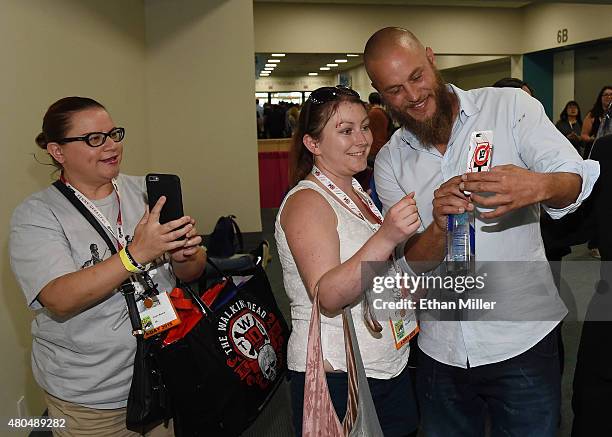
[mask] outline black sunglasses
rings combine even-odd
[[[103,145],[109,136],[114,142],[118,142],[122,141],[125,135],[125,129],[121,127],[116,127],[107,132],[95,132],[89,133],[83,136],[77,137],[69,137],[56,141],[60,144],[64,144],[69,142],[80,141],[84,141],[88,146],[93,147],[99,147]]]
[[[306,113],[304,123],[305,128],[308,129],[312,105],[319,105],[339,99],[341,95],[354,97],[360,100],[360,95],[354,90],[342,85],[338,85],[334,87],[322,87],[317,89],[310,94],[306,102],[310,102],[309,106]]]
[[[359,99],[360,95],[354,90],[342,85],[338,85],[334,87],[321,87],[314,91],[309,95],[308,99],[311,103],[317,105],[322,104],[338,99],[342,95],[352,96]]]

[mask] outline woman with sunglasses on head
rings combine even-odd
[[[125,130],[116,126],[106,109],[92,98],[68,97],[59,100],[49,107],[43,119],[42,131],[35,142],[49,154],[60,173],[59,179],[95,217],[118,252],[114,256],[103,238],[55,185],[31,196],[15,209],[11,222],[10,243],[11,265],[35,318],[32,324],[32,367],[35,378],[44,391],[50,417],[65,420],[65,428],[54,430],[57,435],[73,436],[92,435],[133,436],[138,435],[126,429],[126,409],[136,345],[123,296],[118,287],[138,270],[146,271],[161,292],[172,290],[177,278],[188,282],[198,278],[204,269],[205,260],[193,218],[186,216],[163,225],[159,223],[159,215],[164,203],[163,196],[150,212],[146,203],[144,178],[120,174]],[[172,430],[159,425],[149,435],[173,435]]]
[[[341,421],[346,411],[347,391],[346,363],[341,309],[351,305],[359,345],[379,421],[386,436],[407,436],[414,432],[418,422],[410,377],[406,366],[408,359],[408,345],[397,348],[388,320],[382,320],[382,332],[374,332],[368,328],[362,313],[364,294],[361,270],[362,261],[387,263],[384,274],[395,275],[393,250],[417,231],[420,221],[412,192],[388,211],[384,219],[353,177],[366,168],[368,154],[372,141],[365,104],[355,91],[342,87],[324,87],[314,91],[306,101],[300,114],[290,153],[291,179],[294,186],[287,195],[277,215],[275,232],[283,273],[284,283],[291,305],[292,329],[288,347],[288,366],[290,371],[294,429],[301,436],[304,387],[308,333],[314,293],[317,288],[321,309],[321,336],[325,370],[333,404]]]

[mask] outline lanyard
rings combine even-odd
[[[357,193],[359,197],[366,207],[372,212],[378,223],[378,225],[374,225],[368,220],[366,218],[349,196],[345,193],[315,166],[313,166],[312,171],[313,176],[319,180],[325,187],[331,191],[342,204],[347,206],[352,213],[368,224],[373,231],[377,230],[384,220],[382,215],[378,209],[364,191],[355,178],[352,178],[352,187]]]
[[[369,197],[363,190],[355,178],[352,178],[352,186],[364,204],[372,213],[375,217],[378,223],[374,224],[367,220],[355,204],[352,199],[338,187],[314,165],[313,166],[311,173],[328,189],[337,197],[340,202],[348,207],[350,211],[366,223],[374,233],[378,230],[384,219],[380,212]],[[389,258],[396,273],[402,272],[398,265],[393,251]]]
[[[76,197],[93,215],[97,220],[118,242],[119,249],[121,249],[127,245],[126,237],[123,231],[121,209],[119,190],[117,182],[115,178],[112,179],[112,183],[114,191],[117,197],[118,205],[118,213],[116,221],[116,231],[112,226],[109,221],[93,203],[84,195],[66,180],[63,174],[62,174],[59,179],[69,188],[73,191]]]
[[[357,193],[360,199],[368,208],[375,217],[378,223],[374,224],[367,220],[350,197],[338,187],[314,165],[313,166],[311,173],[329,190],[333,193],[340,202],[348,207],[350,211],[366,223],[374,233],[378,230],[384,221],[382,214],[363,190],[355,178],[352,178],[352,187]],[[373,305],[372,300],[371,291],[365,290],[364,305],[363,309],[366,322],[374,332],[380,332],[382,329],[375,315],[372,310]],[[390,321],[397,349],[399,349],[412,337],[413,327],[407,332],[411,335],[405,340],[398,342],[399,335],[396,331],[396,326],[390,318]],[[393,250],[388,260],[397,275],[401,275],[401,270],[397,263]],[[393,300],[398,301],[404,298],[401,289],[395,288],[393,292]],[[402,320],[406,317],[413,317],[414,311],[404,312]]]

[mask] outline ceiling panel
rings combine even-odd
[[[341,71],[353,68],[363,63],[361,53],[356,57],[348,57],[346,53],[341,53],[333,54],[327,53],[323,54],[309,53],[286,53],[284,57],[272,57],[270,53],[256,53],[256,69],[258,74],[262,70],[269,59],[277,59],[280,61],[272,72],[271,77],[288,77],[305,76],[310,72],[317,72],[320,76],[329,75],[334,75]],[[329,63],[335,63],[334,61],[340,59],[344,59],[348,61],[344,63],[338,63],[338,67],[330,67],[330,71],[323,71],[319,69]]]

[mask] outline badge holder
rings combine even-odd
[[[396,350],[400,350],[404,346],[419,332],[419,328],[415,311],[410,309],[394,309],[390,316],[389,321],[393,335]],[[395,293],[399,294],[399,299],[396,301],[403,301],[409,298],[410,294],[408,290],[404,287],[395,290]]]
[[[145,290],[136,300],[136,307],[140,326],[145,339],[167,330],[179,324],[180,320],[167,292],[159,292],[157,285],[152,280],[150,276],[146,271],[138,275],[143,279]]]

